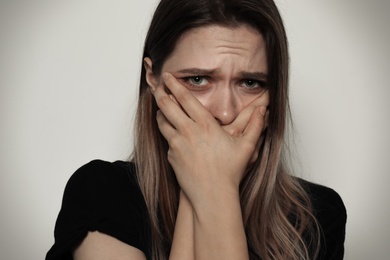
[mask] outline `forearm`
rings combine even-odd
[[[194,232],[195,258],[197,259],[226,259],[224,260],[233,259],[249,259],[246,237],[243,223],[240,203],[238,191],[237,192],[221,193],[216,196],[209,196],[208,202],[203,202],[201,207],[197,208],[195,205],[194,216]]]
[[[193,212],[192,207],[188,199],[182,191],[180,195],[179,207],[176,221],[175,226],[175,230],[169,260],[180,260],[184,259],[189,260],[195,259],[194,256],[194,229]]]
[[[253,101],[251,106],[246,106],[229,126],[222,127],[212,114],[174,77],[168,73],[163,73],[164,85],[158,86],[153,91],[159,110],[156,117],[160,132],[168,142],[169,148],[167,158],[175,173],[178,183],[188,198],[188,206],[183,215],[181,201],[179,208],[178,218],[175,229],[174,242],[172,249],[172,257],[187,252],[194,252],[195,259],[249,259],[246,238],[242,217],[238,186],[244,175],[249,162],[258,158],[257,147],[261,141],[260,137],[264,127],[264,119],[266,108],[259,98],[259,104]],[[189,225],[189,219],[185,215],[193,210],[193,218],[192,237],[184,227]],[[165,88],[168,88],[171,94],[166,93]],[[180,238],[187,240],[182,242]],[[187,224],[182,224],[182,220]]]

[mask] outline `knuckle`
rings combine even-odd
[[[206,132],[206,133],[209,132],[210,128],[210,125],[208,121],[203,119],[201,119],[197,121],[197,125],[200,125],[198,126]]]
[[[184,123],[180,125],[180,130],[183,135],[184,136],[191,137],[192,133],[192,131],[191,126],[190,128],[188,124],[184,124]]]
[[[242,143],[243,147],[244,150],[249,152],[252,153],[255,151],[256,147],[256,143],[248,141]]]
[[[169,97],[170,96],[164,95],[166,96],[162,96],[157,99],[157,103],[160,108],[167,106],[171,100]]]
[[[236,137],[240,136],[241,132],[239,128],[236,127],[232,128],[234,127],[225,129],[226,132],[231,136]]]
[[[235,133],[235,129],[231,128],[224,128],[224,129],[230,136],[234,136]]]
[[[167,153],[167,159],[170,164],[172,164],[174,161],[174,155],[171,149],[169,149]]]
[[[233,131],[233,130],[229,128],[230,129],[224,129],[227,134],[231,136],[234,136]]]
[[[177,99],[180,104],[182,104],[189,101],[187,100],[190,100],[191,94],[189,92],[185,91],[182,92],[177,95]]]
[[[231,131],[230,135],[237,137],[241,135],[242,133],[241,129],[240,129],[236,127],[236,128],[231,129],[230,133]]]
[[[258,160],[259,153],[256,149],[252,156],[250,163],[252,163],[256,162],[257,158]]]
[[[157,111],[156,115],[156,119],[158,123],[161,123],[163,120],[163,116],[160,110],[158,111]]]
[[[176,134],[174,135],[170,138],[168,142],[169,144],[170,149],[169,150],[171,153],[176,150],[180,147],[180,143],[181,143],[179,136]]]

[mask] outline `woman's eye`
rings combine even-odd
[[[186,78],[186,79],[191,85],[198,86],[204,86],[208,84],[208,82],[206,78],[201,76],[194,76],[190,77]]]
[[[252,89],[263,88],[265,85],[265,83],[261,81],[257,80],[249,79],[247,79],[243,81],[243,84],[245,88]]]

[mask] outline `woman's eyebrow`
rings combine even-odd
[[[188,69],[183,69],[176,72],[180,73],[194,75],[212,75],[217,73],[219,71],[216,69],[209,69],[191,68],[186,68]]]
[[[184,69],[177,71],[178,73],[194,75],[209,75],[218,74],[219,69],[209,69],[191,68],[186,68],[188,69]],[[263,72],[246,72],[244,71],[239,73],[240,77],[243,78],[261,80],[267,80],[267,74]]]
[[[241,72],[240,75],[243,78],[250,79],[261,80],[265,80],[266,82],[267,78],[267,74],[263,72]]]

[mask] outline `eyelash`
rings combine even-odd
[[[250,81],[251,81],[256,84],[256,87],[244,87],[250,90],[255,90],[260,88],[264,88],[266,87],[266,83],[265,81],[250,79],[247,79],[243,80],[241,84],[244,84]]]
[[[183,78],[185,82],[191,86],[192,87],[199,88],[205,86],[200,84],[195,84],[191,83],[191,81],[197,78],[201,79],[202,80],[209,80],[209,78],[205,76],[189,76],[191,77],[187,77]]]
[[[240,83],[241,86],[250,91],[254,91],[259,89],[260,88],[265,88],[266,86],[266,82],[264,81],[252,79],[243,79]],[[210,80],[208,76],[204,76],[196,75],[198,76],[194,76],[184,77],[183,79],[185,83],[194,88],[202,88],[206,85],[199,84],[195,84],[191,83],[191,81],[197,78],[202,79],[200,80],[205,80],[209,81]],[[250,81],[257,85],[254,87],[246,86],[244,85]]]

